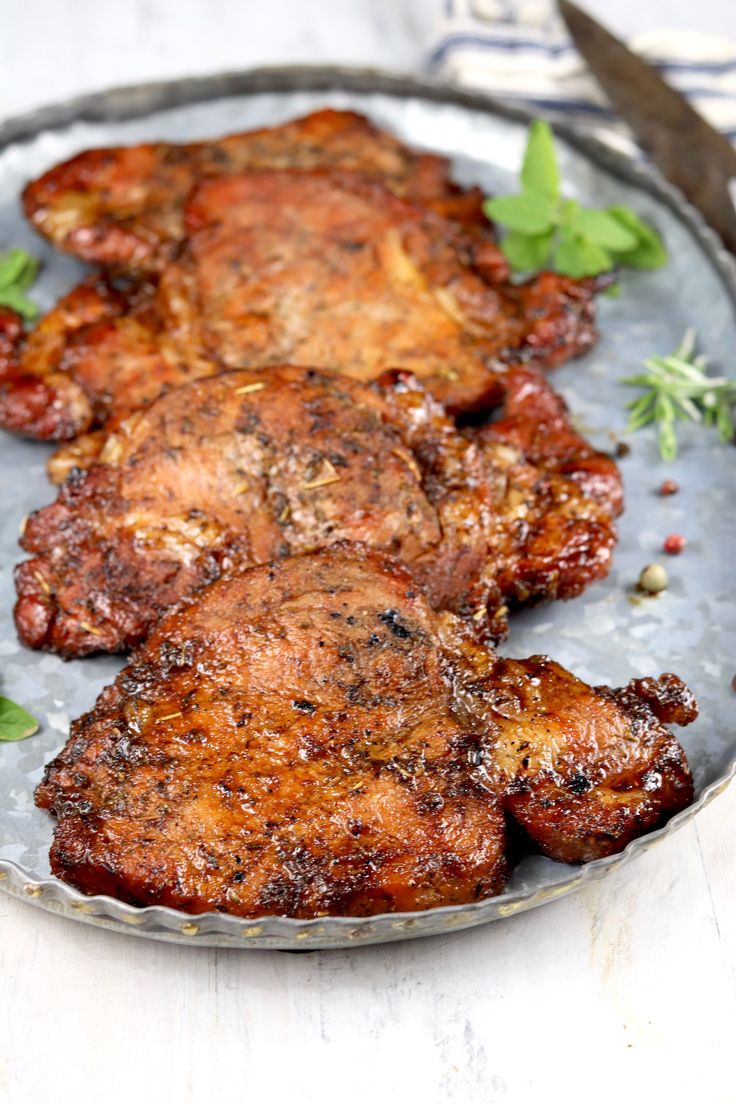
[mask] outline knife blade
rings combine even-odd
[[[666,178],[677,186],[719,234],[727,247],[736,254],[736,152],[727,139],[698,114],[681,94],[668,85],[656,71],[586,13],[568,0],[558,0],[558,8],[579,51],[620,115],[629,125],[641,145]]]

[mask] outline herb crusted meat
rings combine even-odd
[[[485,431],[463,435],[412,375],[393,372],[371,385],[321,371],[281,366],[264,375],[242,371],[197,380],[176,389],[121,424],[105,441],[98,461],[85,473],[72,473],[55,503],[29,516],[20,543],[33,556],[16,569],[16,623],[23,642],[73,656],[101,650],[121,651],[141,641],[159,616],[183,597],[225,572],[352,539],[391,552],[408,564],[435,608],[448,608],[472,618],[478,631],[503,636],[509,606],[574,596],[608,572],[615,535],[613,519],[619,508],[620,482],[615,463],[591,450],[566,424],[562,440],[567,471],[575,469],[574,448],[580,453],[581,483],[507,442],[503,419]],[[590,489],[585,482],[593,454],[598,480]],[[538,374],[535,388],[545,395],[550,385]]]
[[[30,436],[66,441],[147,404],[174,385],[227,368],[263,369],[287,362],[327,368],[366,382],[390,367],[410,370],[452,411],[482,408],[497,402],[507,365],[524,361],[551,367],[590,347],[596,336],[593,320],[594,285],[543,272],[525,284],[489,283],[479,264],[488,243],[420,205],[397,197],[381,183],[348,172],[263,171],[202,182],[189,200],[186,211],[188,237],[180,253],[153,283],[135,282],[123,290],[103,277],[91,278],[62,301],[27,339],[8,351],[0,381],[0,424]]]
[[[326,110],[277,126],[210,141],[86,151],[27,185],[23,205],[34,226],[62,250],[104,266],[64,297],[27,336],[13,311],[0,310],[0,427],[62,445],[48,468],[61,487],[56,502],[28,516],[20,543],[30,558],[16,568],[16,624],[23,643],[71,657],[137,648],[125,669],[72,728],[67,745],[47,768],[35,800],[56,816],[51,870],[86,893],[109,893],[127,902],[241,916],[361,916],[471,903],[501,892],[518,853],[531,847],[556,860],[579,863],[615,853],[692,801],[692,780],[684,752],[667,726],[694,720],[696,701],[675,675],[636,679],[623,689],[588,686],[548,657],[501,658],[489,644],[504,637],[511,609],[578,594],[609,571],[623,489],[616,464],[582,439],[544,373],[595,342],[594,296],[607,279],[574,280],[547,272],[516,282],[483,214],[482,193],[452,183],[447,159],[408,148],[357,113]]]
[[[203,179],[231,175],[254,169],[297,169],[338,168],[382,180],[392,192],[426,204],[463,221],[482,222],[480,192],[463,192],[452,182],[446,158],[411,150],[355,112],[324,109],[280,125],[190,144],[152,143],[137,146],[87,150],[56,166],[26,186],[23,197],[25,212],[34,227],[60,249],[86,260],[136,274],[160,271],[176,253],[177,245],[185,236],[184,205],[193,188]],[[500,271],[506,268],[499,251],[494,261]]]
[[[449,614],[433,614],[408,571],[390,556],[344,544],[322,552],[293,557],[221,580],[162,622],[90,713],[74,723],[68,745],[47,769],[36,800],[59,817],[50,857],[54,873],[88,893],[108,893],[138,905],[162,904],[198,913],[214,909],[242,916],[366,915],[472,902],[501,891],[508,868],[504,814],[516,819],[538,847],[551,856],[571,860],[611,854],[691,800],[691,782],[685,755],[662,721],[686,723],[696,714],[693,701],[675,676],[635,681],[624,691],[592,689],[543,657],[507,662],[475,643],[464,624]]]

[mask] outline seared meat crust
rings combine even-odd
[[[469,764],[479,748],[478,737],[462,728],[451,712],[451,687],[431,611],[406,569],[365,549],[355,558],[342,554],[293,557],[215,584],[198,603],[165,621],[92,711],[75,724],[69,745],[47,771],[36,799],[61,817],[52,849],[52,871],[89,893],[108,892],[137,904],[162,904],[197,912],[215,909],[245,916],[273,914],[307,917],[330,913],[360,915],[468,902],[500,891],[505,877],[505,834],[501,806]]]
[[[666,815],[690,805],[693,794],[692,779],[684,751],[663,722],[687,725],[698,715],[693,696],[676,675],[632,680],[625,689],[590,688],[545,656],[522,661],[502,660],[494,668],[487,695],[493,718],[490,769],[495,785],[505,793],[504,807],[536,846],[546,855],[564,862],[588,861],[618,851],[634,838],[657,827]],[[519,718],[523,721],[520,739]]]
[[[381,185],[349,174],[264,172],[203,182],[193,193],[186,210],[191,262],[198,293],[200,335],[203,348],[233,366],[256,367],[276,361],[331,367],[359,379],[373,379],[384,368],[398,367],[413,371],[450,410],[487,406],[498,391],[498,365],[531,353],[537,362],[551,367],[592,344],[591,287],[548,273],[526,285],[489,286],[473,269],[472,249],[454,225],[387,193]]]
[[[25,346],[19,343],[0,378],[0,424],[35,437],[68,440],[114,417],[124,417],[176,384],[227,368],[265,369],[281,363],[298,363],[333,369],[365,382],[391,367],[411,370],[452,411],[492,406],[499,398],[507,364],[525,360],[551,367],[588,348],[594,341],[593,286],[545,272],[525,285],[489,284],[477,271],[478,246],[453,223],[395,196],[382,185],[348,173],[266,171],[205,182],[195,192],[186,210],[191,235],[179,259],[169,264],[156,285],[135,285],[124,292],[98,279],[73,292],[44,320]]]
[[[541,467],[547,472],[566,477],[576,482],[584,494],[605,506],[614,517],[623,510],[623,490],[618,467],[609,455],[597,450],[575,429],[565,401],[547,382],[539,370],[529,365],[521,365],[508,372],[505,382],[503,404],[499,417],[471,433],[472,438],[485,444],[507,444],[522,453],[530,463]]]
[[[202,357],[178,324],[176,299],[167,295],[168,285],[142,284],[120,289],[103,276],[90,276],[61,300],[24,339],[21,335],[0,361],[0,426],[30,437],[45,440],[68,441],[115,416],[122,417],[149,404],[161,394],[190,379],[220,372],[221,364]]]
[[[392,192],[431,206],[448,217],[483,225],[479,190],[461,191],[450,179],[448,161],[443,157],[411,150],[357,113],[325,109],[278,126],[232,135],[217,140],[184,144],[156,143],[85,151],[58,165],[27,185],[23,197],[25,213],[36,229],[60,248],[85,260],[135,273],[159,271],[171,260],[185,234],[183,206],[194,186],[202,180],[257,169],[294,169],[339,168],[382,180]],[[501,253],[495,250],[495,264],[499,275],[508,271]]]
[[[472,617],[479,633],[503,636],[509,606],[575,595],[608,572],[615,535],[610,504],[587,497],[575,481],[527,461],[519,450],[485,432],[475,441],[460,434],[441,408],[408,373],[392,373],[373,386],[315,370],[279,366],[267,374],[235,372],[195,381],[175,390],[121,424],[106,440],[99,460],[87,473],[73,472],[55,503],[29,516],[21,544],[34,557],[17,567],[16,625],[23,642],[71,657],[102,650],[121,651],[141,641],[157,618],[184,596],[227,571],[322,547],[347,538],[390,551],[408,564],[433,605]],[[619,473],[609,459],[609,480],[615,484]],[[592,450],[579,439],[585,462]],[[549,386],[540,374],[536,385],[544,392]],[[565,429],[569,460],[572,432]]]
[[[449,614],[433,614],[408,571],[389,556],[357,546],[342,545],[326,551],[287,559],[218,581],[163,621],[91,712],[73,724],[70,741],[46,771],[36,802],[59,816],[51,854],[52,871],[87,893],[109,893],[137,905],[163,904],[196,913],[214,909],[244,916],[362,915],[470,902],[501,891],[506,872],[503,808],[547,855],[569,861],[611,854],[691,800],[691,784],[685,754],[658,718],[687,723],[697,711],[687,691],[674,676],[636,681],[623,691],[589,688],[543,656],[524,661],[503,660],[473,640],[465,625]]]
[[[93,403],[84,386],[85,375],[95,370],[95,335],[123,313],[129,301],[105,279],[90,277],[61,299],[28,335],[24,335],[21,318],[10,311],[4,311],[0,319],[0,426],[24,435],[44,440],[67,440],[94,422]],[[142,349],[137,351],[136,373],[144,360]]]

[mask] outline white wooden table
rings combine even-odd
[[[272,1101],[288,1104],[396,1100],[485,1104],[497,1101],[645,1101],[736,1101],[732,1058],[736,1025],[736,789],[731,789],[681,832],[602,883],[541,910],[459,935],[380,948],[299,955],[231,952],[164,945],[98,931],[37,911],[0,894],[0,1101],[4,1104],[109,1101],[171,1102]],[[150,78],[296,60],[349,62],[416,69],[438,0],[26,0],[0,0],[0,117],[87,90]],[[649,0],[596,0],[587,5],[628,33],[658,25],[735,33],[732,0]]]

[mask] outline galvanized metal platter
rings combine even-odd
[[[65,741],[70,720],[88,708],[121,665],[112,657],[70,662],[25,650],[18,644],[11,619],[13,565],[20,557],[16,539],[24,515],[54,498],[44,472],[47,447],[0,436],[2,528],[0,539],[0,690],[25,704],[41,720],[41,733],[26,742],[0,745],[0,889],[75,920],[151,938],[211,946],[302,949],[360,945],[437,934],[477,925],[540,905],[600,878],[675,831],[726,786],[736,769],[732,677],[736,669],[736,609],[733,602],[736,528],[735,452],[704,431],[685,429],[677,463],[662,465],[652,433],[637,434],[623,466],[628,507],[620,525],[621,540],[612,575],[577,601],[519,614],[503,651],[511,656],[547,652],[591,683],[621,684],[634,676],[675,670],[700,698],[701,717],[681,735],[695,774],[697,801],[663,828],[631,844],[622,854],[577,868],[530,856],[522,861],[503,895],[468,906],[443,908],[417,914],[301,921],[272,917],[249,921],[216,913],[194,917],[163,907],[136,909],[106,897],[85,897],[52,877],[47,863],[53,821],[33,805],[33,791],[45,763]],[[300,68],[262,70],[121,89],[42,110],[0,126],[0,246],[19,244],[44,257],[44,271],[35,296],[44,310],[81,277],[83,265],[54,253],[21,218],[18,195],[26,180],[83,148],[155,139],[184,140],[274,124],[323,105],[358,109],[412,144],[450,155],[458,179],[492,191],[510,189],[521,156],[528,117],[482,96],[374,71]],[[557,128],[566,192],[594,204],[628,203],[658,227],[670,250],[670,263],[657,273],[625,273],[620,298],[600,300],[601,341],[592,353],[557,372],[555,380],[588,436],[604,449],[624,430],[626,392],[618,382],[652,352],[672,350],[688,324],[697,328],[703,349],[728,373],[736,344],[736,266],[695,212],[648,170],[585,137]],[[665,534],[680,530],[688,537],[687,553],[667,563],[671,581],[667,593],[648,600],[635,595],[634,584],[642,565],[657,558]],[[671,498],[658,497],[657,488],[664,476],[678,480],[682,492]]]

